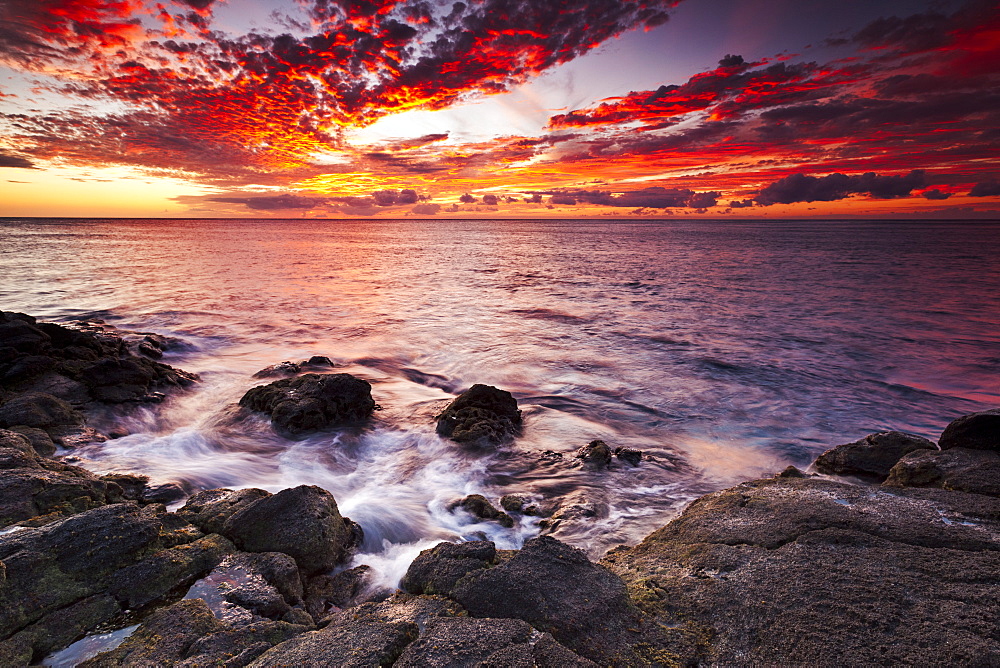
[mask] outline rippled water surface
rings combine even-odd
[[[195,391],[173,398],[158,414],[138,412],[127,419],[134,434],[76,453],[94,470],[137,470],[196,488],[254,486],[275,490],[302,483],[319,484],[334,493],[343,512],[362,524],[367,536],[361,562],[375,565],[390,583],[410,555],[436,540],[484,533],[507,548],[540,531],[534,518],[507,529],[447,510],[450,502],[464,494],[528,492],[537,498],[577,502],[584,517],[566,522],[558,535],[597,555],[614,544],[639,540],[695,495],[793,464],[804,466],[827,447],[890,427],[936,438],[947,421],[1000,402],[1000,225],[980,222],[683,222],[491,221],[17,220],[0,221],[0,307],[62,322],[98,318],[120,328],[169,334],[187,343],[163,361],[202,374]],[[326,433],[295,442],[275,436],[263,420],[233,424],[224,418],[263,366],[327,354],[343,370],[368,379],[382,410],[361,434]],[[510,390],[525,413],[525,435],[511,446],[488,452],[464,449],[435,435],[432,418],[456,393],[478,381]],[[656,458],[634,468],[618,463],[608,472],[585,471],[569,465],[571,452],[595,438],[643,450]],[[539,459],[545,449],[567,454],[563,462]]]

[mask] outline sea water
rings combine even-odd
[[[525,493],[542,502],[574,502],[581,512],[556,535],[598,557],[613,545],[637,542],[698,495],[793,465],[804,467],[826,448],[892,428],[936,439],[951,418],[1000,404],[1000,223],[931,221],[237,220],[152,220],[0,219],[0,308],[63,323],[97,319],[124,330],[159,332],[180,340],[162,361],[201,375],[200,384],[156,407],[139,408],[118,419],[132,434],[71,453],[82,465],[96,471],[137,471],[190,489],[256,487],[274,491],[301,484],[318,484],[333,493],[343,514],[362,524],[367,538],[354,563],[369,563],[392,586],[418,551],[441,541],[485,536],[508,549],[541,532],[537,518],[524,517],[510,530],[452,509],[455,499],[478,492],[496,502],[503,493]],[[360,433],[330,431],[295,441],[276,435],[264,418],[233,422],[233,406],[267,365],[325,354],[343,371],[368,380],[380,410]],[[499,448],[469,448],[438,437],[433,418],[453,397],[476,382],[512,391],[525,417],[522,437]],[[594,439],[641,450],[654,458],[593,472],[573,465],[572,452]]]

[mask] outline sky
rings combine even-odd
[[[994,218],[1000,217],[1000,1],[628,0],[609,2],[478,0],[0,0],[0,216],[333,218],[418,217]]]

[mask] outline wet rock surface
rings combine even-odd
[[[243,395],[239,403],[243,408],[268,414],[276,431],[290,435],[301,435],[333,427],[358,423],[368,418],[376,407],[371,395],[371,387],[368,382],[347,374],[310,374],[280,380],[253,388]]]
[[[870,478],[877,481],[885,480],[893,466],[906,454],[920,450],[938,450],[937,445],[925,438],[896,431],[889,431],[871,434],[855,442],[837,446],[825,452],[816,459],[814,466],[821,473],[839,475],[852,475]]]
[[[494,507],[490,501],[483,496],[478,494],[473,494],[462,499],[449,508],[452,510],[459,508],[467,512],[476,518],[487,521],[495,521],[501,526],[508,528],[514,527],[514,521],[512,517]]]
[[[473,445],[497,445],[511,440],[520,433],[522,423],[521,412],[517,407],[517,402],[510,393],[488,385],[477,384],[461,394],[437,416],[437,432],[441,435],[457,442]]]

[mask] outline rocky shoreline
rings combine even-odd
[[[0,665],[31,666],[89,634],[138,625],[122,643],[80,663],[85,666],[349,666],[1000,665],[1000,409],[962,417],[948,425],[938,442],[890,431],[830,449],[806,473],[792,467],[776,475],[704,496],[637,545],[614,548],[597,562],[548,534],[528,540],[520,550],[499,550],[488,540],[438,544],[414,559],[396,591],[371,586],[366,565],[344,570],[346,560],[362,539],[361,527],[341,515],[332,494],[316,486],[302,486],[271,494],[259,489],[197,491],[151,484],[141,473],[98,476],[65,461],[73,446],[114,437],[88,426],[88,418],[155,403],[198,380],[158,361],[171,342],[152,333],[115,333],[99,325],[74,330],[5,311],[0,322]],[[275,365],[257,375],[268,382],[246,393],[240,409],[266,415],[277,432],[293,436],[313,430],[362,424],[377,407],[365,381],[331,370],[328,359],[315,357],[305,362]],[[438,415],[437,432],[460,447],[490,447],[518,437],[523,426],[515,399],[504,391],[477,384]],[[524,515],[542,515],[546,534],[561,522],[557,507],[511,494],[495,502],[476,494],[455,502],[464,512],[508,527]],[[593,441],[575,455],[580,466],[639,465],[644,453]],[[183,501],[173,513],[163,504]]]

